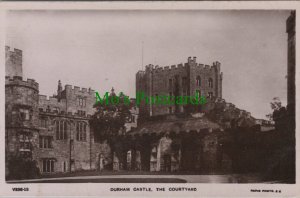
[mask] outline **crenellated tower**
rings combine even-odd
[[[136,75],[136,92],[142,92],[149,97],[154,97],[159,95],[176,96],[194,96],[196,93],[211,99],[222,99],[222,80],[223,76],[221,71],[221,64],[217,61],[210,66],[197,63],[197,57],[188,57],[187,62],[183,64],[174,65],[162,67],[156,66],[150,64],[145,67],[145,71],[139,71]],[[140,105],[140,117],[170,114],[177,113],[183,113],[186,108],[182,105],[159,105],[145,104],[144,100]]]
[[[39,84],[32,79],[28,79],[24,81],[21,76],[14,76],[12,79],[10,76],[6,76],[5,83],[5,142],[6,146],[5,153],[6,165],[11,160],[21,158],[35,160],[37,159],[36,151],[38,147],[39,130],[38,127],[39,121],[38,102]],[[9,170],[6,168],[6,177],[9,173]]]
[[[9,77],[17,76],[21,77],[23,76],[22,67],[22,50],[16,49],[15,49],[12,51],[9,46],[5,46],[5,72],[6,72],[5,76],[11,76]]]

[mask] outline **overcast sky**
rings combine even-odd
[[[221,62],[221,70],[223,74],[223,98],[240,108],[250,111],[252,115],[258,118],[265,118],[265,115],[271,112],[269,103],[275,96],[280,97],[281,101],[286,104],[287,42],[287,35],[285,31],[285,21],[289,15],[289,11],[17,11],[7,12],[6,45],[23,50],[23,69],[24,77],[36,79],[40,86],[40,94],[47,95],[53,95],[57,89],[57,80],[61,80],[63,85],[67,84],[94,89],[100,93],[110,91],[111,87],[115,88],[117,92],[121,91],[133,97],[135,93],[135,73],[142,68],[142,41],[144,45],[144,54],[143,65],[151,64],[163,66],[185,63],[188,56],[197,56],[197,63],[210,64],[215,61]]]

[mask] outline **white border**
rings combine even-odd
[[[0,49],[1,71],[0,69],[1,83],[0,102],[2,109],[0,116],[0,130],[2,133],[2,138],[0,138],[1,149],[0,174],[0,196],[13,196],[17,197],[26,196],[85,196],[105,197],[108,196],[131,196],[139,197],[143,196],[181,197],[191,196],[196,197],[252,197],[298,197],[300,188],[298,184],[197,184],[193,183],[185,184],[124,184],[102,183],[98,183],[46,184],[5,184],[5,169],[4,156],[5,152],[4,127],[4,109],[5,104],[4,85],[4,74],[5,64],[4,60],[5,10],[40,10],[47,10],[51,9],[56,10],[126,10],[131,10],[135,9],[142,10],[208,10],[228,10],[235,9],[239,10],[243,9],[246,10],[255,9],[259,10],[282,9],[291,10],[296,8],[296,27],[297,37],[299,40],[299,26],[300,2],[292,1],[250,1],[244,2],[240,1],[236,2],[212,1],[210,2],[0,2]],[[139,187],[196,187],[198,192],[171,192],[167,191],[163,192],[113,192],[109,191],[111,187],[128,187]],[[251,193],[249,189],[280,189],[282,194],[272,193]],[[299,88],[300,82],[299,78],[300,74],[299,69],[296,68],[296,97],[298,100],[300,91]],[[296,163],[299,164],[299,133],[296,133]],[[30,187],[30,192],[13,192],[12,187]],[[299,118],[300,108],[296,108],[296,132],[299,128]],[[296,53],[299,53],[299,42],[296,42]],[[298,167],[297,166],[296,177],[296,181],[299,181]],[[299,63],[299,54],[296,54],[296,63]],[[297,102],[296,107],[300,104]],[[287,45],[282,47],[287,48]]]

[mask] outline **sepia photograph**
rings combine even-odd
[[[296,112],[295,76],[296,60],[296,10],[287,9],[249,10],[149,10],[91,10],[85,9],[45,10],[5,10],[5,56],[5,173],[4,182],[9,185],[22,184],[23,189],[14,189],[27,192],[26,184],[46,183],[149,183],[186,184],[180,187],[168,188],[167,191],[198,191],[185,183],[220,184],[296,184],[295,116]],[[155,188],[130,187],[120,185],[108,189],[112,191],[160,191]],[[273,195],[280,195],[281,189],[272,189]],[[254,188],[250,192],[262,192]]]

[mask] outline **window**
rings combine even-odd
[[[169,79],[169,89],[172,89],[172,79]]]
[[[187,77],[182,77],[182,87],[186,87],[187,83]]]
[[[42,169],[43,173],[50,173],[54,172],[54,159],[43,159],[43,164]]]
[[[48,125],[47,118],[40,118],[40,127],[46,128]]]
[[[21,120],[30,120],[30,116],[29,111],[28,109],[19,109],[20,116]]]
[[[182,80],[182,87],[183,95],[187,95],[187,77],[183,77]]]
[[[65,160],[63,163],[63,172],[66,172],[67,170],[67,162]]]
[[[19,136],[19,141],[22,142],[29,142],[29,135],[26,133],[20,133]]]
[[[30,149],[31,146],[30,145],[30,139],[28,134],[26,133],[21,133],[19,134],[19,138],[20,148],[19,146],[20,151],[30,151],[31,147]]]
[[[132,154],[130,150],[127,152],[127,163],[131,163],[132,159]]]
[[[86,112],[81,110],[78,110],[77,113],[79,116],[85,116],[86,114]]]
[[[84,122],[77,122],[76,129],[76,137],[77,141],[86,141],[86,132],[87,124]]]
[[[69,123],[68,125],[67,121],[63,120],[61,121],[56,121],[56,139],[58,140],[62,140],[67,139],[67,134],[69,127]]]
[[[77,98],[77,102],[78,106],[85,107],[86,105],[86,99],[84,98]]]
[[[54,107],[53,110],[53,112],[58,113],[60,112],[60,109],[58,107]]]
[[[213,97],[213,92],[208,92],[208,97],[211,98]]]
[[[201,80],[200,76],[197,76],[196,80],[196,84],[197,86],[201,86]]]
[[[40,136],[39,140],[39,144],[40,148],[53,148],[52,145],[52,139],[54,139],[50,136]]]
[[[212,78],[209,78],[208,83],[210,88],[213,88],[213,82]]]

